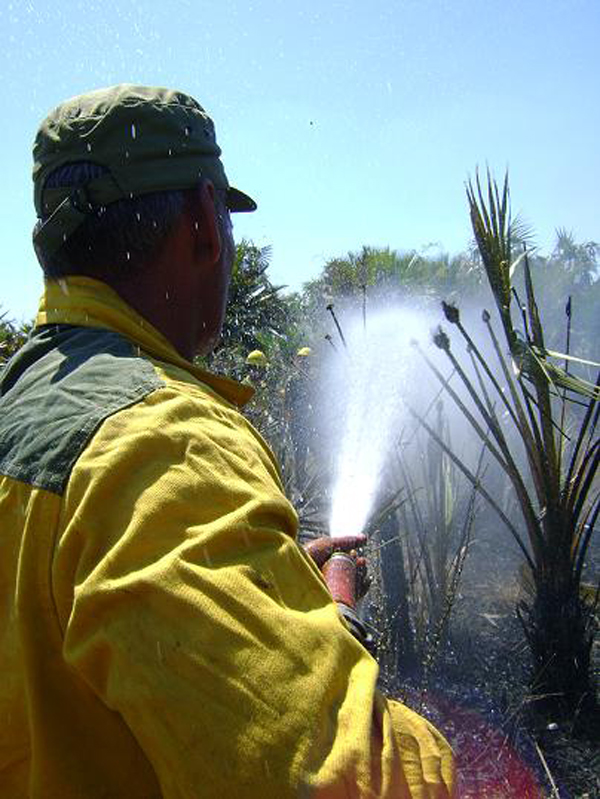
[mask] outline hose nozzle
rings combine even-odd
[[[357,598],[356,593],[357,573],[356,552],[349,553],[336,551],[330,557],[322,568],[323,575],[332,596],[352,633],[363,645],[367,646],[371,638],[362,622],[358,617],[356,611]]]

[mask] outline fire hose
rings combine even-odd
[[[353,635],[369,650],[373,644],[373,637],[357,614],[357,584],[359,578],[357,572],[357,555],[354,550],[349,553],[341,551],[334,551],[321,569],[325,581],[342,617]]]

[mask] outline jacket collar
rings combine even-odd
[[[52,324],[67,324],[107,328],[121,334],[132,341],[149,356],[182,368],[215,391],[227,401],[241,408],[254,394],[254,389],[222,376],[216,375],[201,368],[179,355],[170,342],[152,325],[133,309],[109,286],[95,279],[79,276],[70,276],[63,279],[45,281],[44,290],[35,322],[36,326]]]

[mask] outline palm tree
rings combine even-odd
[[[423,297],[438,298],[458,289],[463,293],[479,285],[483,273],[478,264],[465,253],[452,257],[444,253],[434,256],[414,251],[402,251],[364,246],[359,252],[350,252],[345,256],[332,259],[326,263],[321,276],[305,285],[305,301],[310,305],[324,307],[329,300],[344,300],[360,306],[368,289],[371,300],[382,296],[388,301],[416,295]]]
[[[595,385],[573,376],[568,370],[556,365],[545,346],[544,335],[526,251],[513,261],[507,177],[501,193],[489,174],[486,198],[477,175],[475,186],[469,181],[467,193],[473,228],[500,319],[508,352],[506,356],[487,310],[482,314],[498,361],[501,377],[496,375],[463,325],[457,307],[444,304],[446,319],[456,327],[468,346],[474,375],[472,379],[454,354],[448,335],[440,329],[434,339],[467,389],[472,405],[468,406],[433,363],[429,364],[511,483],[521,510],[526,536],[507,518],[492,497],[480,486],[482,492],[503,518],[520,547],[533,577],[533,597],[521,603],[518,611],[533,657],[533,684],[537,698],[554,712],[573,712],[595,705],[595,688],[589,666],[594,630],[593,616],[580,595],[582,571],[600,509],[600,493],[596,482],[600,460],[600,441],[596,434],[600,393],[600,375]],[[526,297],[517,312],[524,329],[521,333],[513,321],[511,304],[514,299],[512,278],[520,263],[523,267]],[[583,411],[573,429],[567,432],[564,409],[568,401],[583,402]],[[506,428],[505,417],[516,432],[525,457],[525,466],[520,465],[518,453]],[[551,353],[562,360],[577,360],[565,354]]]

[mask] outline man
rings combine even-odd
[[[2,372],[0,387],[0,718],[0,796],[12,799],[126,799],[353,797],[448,797],[453,765],[447,744],[429,724],[398,704],[388,703],[375,689],[377,665],[343,623],[314,561],[296,543],[297,518],[282,492],[276,464],[268,448],[239,412],[252,390],[198,369],[191,359],[215,344],[222,324],[234,247],[229,212],[254,210],[254,201],[227,183],[211,120],[196,101],[178,91],[123,85],[74,98],[53,111],[40,127],[34,147],[35,248],[47,280],[32,338]]]

